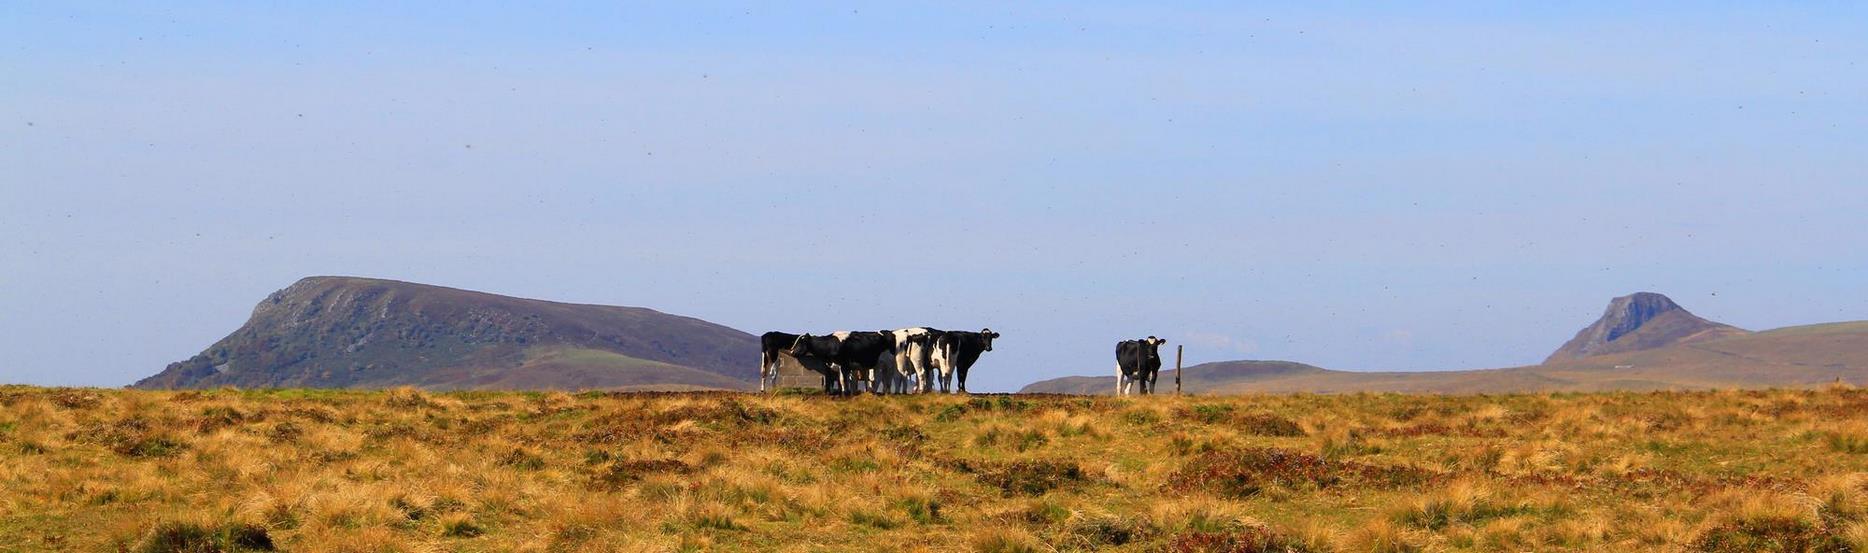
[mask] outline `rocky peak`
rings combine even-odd
[[[1614,298],[1599,320],[1580,331],[1547,359],[1546,363],[1614,353],[1643,350],[1742,334],[1743,330],[1695,316],[1666,296],[1658,293],[1642,292]]]

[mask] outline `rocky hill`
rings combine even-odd
[[[744,389],[756,382],[757,337],[724,326],[643,308],[556,303],[389,280],[345,277],[313,277],[304,279],[261,300],[246,324],[199,354],[134,384],[138,388],[280,387],[375,388],[409,385],[432,389]]]
[[[1648,292],[1613,298],[1601,318],[1583,329],[1546,359],[1547,364],[1602,355],[1656,349],[1679,344],[1685,344],[1731,337],[1746,334],[1744,330],[1695,316],[1664,295]]]

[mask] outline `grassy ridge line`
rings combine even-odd
[[[173,545],[228,551],[272,546],[290,551],[933,550],[1336,551],[1754,549],[1868,546],[1868,393],[1858,389],[1465,396],[1375,394],[1120,398],[1010,395],[833,398],[722,392],[615,393],[296,390],[157,392],[0,386],[0,550],[160,550]]]

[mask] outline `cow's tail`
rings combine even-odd
[[[940,353],[943,359],[940,367],[941,377],[941,389],[944,393],[950,391],[953,375],[956,369],[957,359],[957,340],[946,340],[941,346]]]
[[[1125,385],[1124,381],[1125,375],[1119,362],[1118,362],[1115,369],[1116,383],[1115,393],[1118,397],[1123,395]]]
[[[773,366],[774,362],[775,351],[767,350],[762,349],[761,358],[761,362],[758,373],[760,381],[759,386],[760,393],[767,391],[767,382],[770,378],[771,373],[775,371]]]

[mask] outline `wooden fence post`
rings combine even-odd
[[[1182,389],[1182,378],[1183,374],[1182,365],[1182,358],[1184,351],[1184,345],[1177,345],[1176,358],[1176,362],[1175,366],[1176,372],[1175,384],[1176,388],[1176,396],[1181,395]]]

